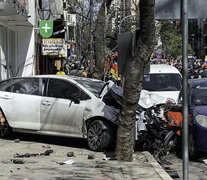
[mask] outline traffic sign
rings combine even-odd
[[[45,38],[47,38],[51,36],[53,32],[53,21],[47,21],[43,20],[39,22],[40,31],[40,35]]]

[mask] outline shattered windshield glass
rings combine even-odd
[[[193,88],[192,99],[192,104],[201,106],[206,105],[207,105],[207,84],[203,85],[201,85],[197,86],[194,90]]]
[[[142,87],[144,90],[153,91],[180,91],[181,89],[181,76],[178,74],[145,74],[142,81]]]
[[[79,83],[91,92],[97,97],[99,97],[100,92],[102,89],[105,83],[105,82],[100,81],[86,80],[74,80],[77,81]]]

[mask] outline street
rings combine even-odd
[[[203,159],[207,158],[207,156],[204,156],[206,157],[202,157],[199,161],[189,161],[189,179],[192,180],[206,180],[207,178],[207,165],[202,162]],[[175,180],[183,179],[182,176],[182,159],[178,158],[175,154],[168,154],[164,159],[169,163],[167,166],[165,162],[165,165],[163,167],[169,168],[172,169],[177,170],[179,177],[180,178],[172,178]]]

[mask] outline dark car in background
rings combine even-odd
[[[189,130],[189,153],[190,157],[195,158],[196,158],[199,152],[207,152],[207,78],[203,78],[201,79],[195,79],[189,80],[189,113],[191,114]]]

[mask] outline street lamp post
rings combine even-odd
[[[183,99],[182,103],[183,109],[182,113],[183,115],[183,122],[182,141],[183,142],[182,146],[183,152],[182,150],[183,164],[183,180],[188,180],[189,178],[188,174],[189,170],[188,163],[189,159],[188,150],[188,92],[188,58],[187,60],[188,54],[188,10],[188,0],[182,0],[181,3],[181,9],[182,29],[182,55],[183,75],[183,81],[182,85],[183,91]]]
[[[94,56],[93,49],[93,34],[92,36],[93,28],[93,9],[94,7],[93,0],[90,0],[90,21],[89,34],[90,48],[90,72],[92,75],[93,71],[93,54]]]

